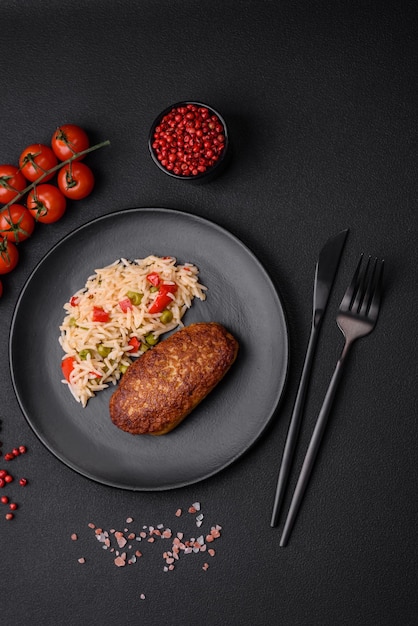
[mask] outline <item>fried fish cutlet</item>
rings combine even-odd
[[[110,415],[113,422],[117,427],[132,434],[164,435],[177,426],[209,393],[220,381],[235,361],[239,347],[236,339],[221,325],[215,322],[203,323],[192,324],[179,330],[147,352],[131,364],[110,400]]]

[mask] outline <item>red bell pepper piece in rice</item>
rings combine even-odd
[[[146,277],[148,281],[152,285],[156,287],[159,286],[160,282],[160,277],[158,273],[156,272],[150,272]]]
[[[108,322],[110,318],[110,317],[109,313],[104,310],[103,307],[98,306],[94,306],[93,308],[92,317],[92,321],[97,322]]]
[[[74,364],[75,360],[73,356],[69,356],[62,360],[61,365],[62,371],[65,378],[69,383],[70,377],[70,375],[74,368]]]
[[[170,284],[162,283],[160,287],[155,299],[147,311],[151,314],[161,313],[169,304],[173,302],[173,298],[168,294],[175,294],[178,288],[177,284]]]
[[[132,347],[132,348],[131,352],[135,353],[136,352],[139,350],[141,343],[137,337],[133,337],[129,340],[128,345]]]
[[[119,302],[119,305],[122,311],[125,313],[129,310],[132,310],[133,306],[131,301],[129,297],[127,297]]]

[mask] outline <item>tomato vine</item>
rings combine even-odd
[[[61,218],[65,211],[66,198],[77,200],[85,197],[91,193],[94,185],[94,176],[88,166],[79,163],[87,154],[109,145],[110,141],[106,140],[91,146],[84,130],[77,126],[67,124],[56,129],[52,141],[52,151],[48,146],[41,144],[34,144],[25,149],[19,158],[19,167],[8,165],[1,165],[0,187],[1,197],[8,201],[0,209],[0,275],[11,272],[16,266],[19,258],[17,244],[24,241],[32,234],[35,222],[51,223]],[[45,183],[53,178],[58,173],[57,186]],[[26,206],[18,203],[26,196]],[[0,298],[3,292],[3,286],[0,280]],[[32,171],[26,171],[29,165]],[[49,159],[43,155],[49,155]]]
[[[91,152],[111,144],[109,140],[105,140],[82,151],[74,153],[72,156],[64,161],[60,161],[57,165],[45,171],[34,181],[21,191],[18,192],[16,196],[3,207],[2,210],[6,210],[13,204],[17,202],[44,180],[46,178],[59,170],[63,167],[84,156]]]

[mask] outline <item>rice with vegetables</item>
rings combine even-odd
[[[204,301],[206,288],[198,282],[198,268],[189,262],[179,266],[174,257],[159,257],[151,255],[143,259],[130,260],[119,259],[104,268],[96,269],[94,274],[88,278],[85,287],[76,292],[64,306],[66,315],[60,328],[61,333],[59,341],[65,353],[62,361],[63,383],[67,385],[75,399],[85,407],[89,399],[99,391],[117,382],[132,362],[132,357],[138,357],[158,342],[161,335],[179,326],[183,326],[182,319],[187,309],[191,307],[194,297]]]

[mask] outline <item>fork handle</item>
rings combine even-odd
[[[286,546],[289,538],[313,469],[320,446],[325,430],[330,412],[342,373],[346,355],[350,344],[346,344],[342,354],[337,364],[333,374],[311,438],[298,480],[290,506],[288,514],[280,541],[280,547]]]
[[[312,326],[301,377],[290,421],[278,478],[271,521],[272,528],[277,525],[279,516],[287,485],[291,469],[302,418],[303,410],[306,398],[307,392],[319,331],[319,324],[313,324]]]

